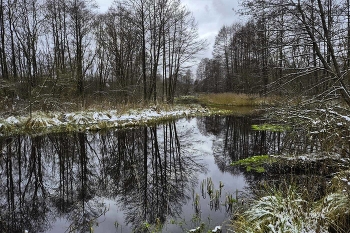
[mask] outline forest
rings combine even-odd
[[[184,80],[186,67],[194,58],[196,53],[203,49],[205,41],[199,39],[194,18],[191,13],[183,6],[179,0],[149,0],[115,1],[106,13],[98,13],[97,6],[92,0],[1,0],[0,17],[0,80],[1,106],[11,112],[21,104],[28,112],[34,110],[47,110],[62,109],[73,102],[83,106],[92,100],[111,102],[121,104],[130,102],[173,101],[179,81]]]
[[[258,0],[243,0],[242,7],[239,13],[247,18],[246,22],[236,22],[231,25],[223,25],[216,37],[213,53],[213,58],[203,58],[199,64],[197,71],[196,90],[204,92],[226,92],[251,93],[263,95],[280,95],[288,97],[313,97],[318,100],[329,100],[339,97],[349,106],[349,91],[350,36],[350,7],[349,0]]]
[[[12,113],[20,109],[26,113],[38,110],[45,111],[66,109],[71,105],[84,107],[92,102],[102,104],[153,103],[163,102],[172,104],[175,97],[194,93],[223,92],[301,97],[310,96],[318,100],[328,100],[340,97],[346,104],[350,105],[349,83],[350,47],[350,7],[349,0],[243,0],[239,12],[243,19],[228,25],[223,25],[216,37],[212,58],[203,58],[199,63],[196,72],[192,72],[191,65],[195,64],[197,54],[207,46],[207,42],[201,39],[192,13],[178,0],[116,0],[106,13],[99,13],[96,3],[91,0],[1,0],[0,11],[0,105],[5,112]]]

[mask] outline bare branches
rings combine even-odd
[[[16,95],[31,106],[35,107],[37,98],[47,98],[67,100],[71,101],[71,97],[78,97],[83,108],[88,96],[94,99],[93,93],[108,93],[116,103],[123,103],[131,101],[152,101],[165,100],[172,102],[176,92],[178,79],[185,75],[185,68],[205,46],[204,41],[200,40],[197,31],[196,23],[191,13],[183,6],[179,0],[137,0],[127,1],[121,0],[115,1],[107,13],[103,14],[96,14],[96,3],[92,0],[15,0],[1,0],[0,11],[0,79],[9,81],[14,83],[16,87],[12,93],[5,93],[8,98]]]
[[[289,94],[302,93],[319,96],[320,93],[327,93],[334,90],[334,86],[338,86],[337,91],[345,102],[350,106],[348,64],[350,51],[348,43],[350,41],[349,30],[350,15],[348,14],[350,7],[345,0],[334,1],[330,0],[323,1],[319,0],[289,0],[285,1],[279,0],[244,0],[242,4],[244,8],[241,13],[247,15],[251,15],[252,19],[243,25],[234,24],[230,27],[223,27],[216,38],[213,56],[219,61],[218,65],[223,71],[220,78],[226,83],[232,83],[227,91],[263,93]]]

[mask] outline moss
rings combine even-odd
[[[242,166],[246,168],[246,171],[250,172],[251,171],[255,171],[259,173],[261,173],[265,172],[264,164],[275,162],[276,160],[275,158],[271,157],[268,155],[260,155],[258,156],[254,156],[244,159],[239,160],[230,164],[233,166]]]
[[[252,129],[255,130],[260,131],[264,131],[279,132],[283,132],[287,131],[291,129],[290,126],[286,125],[274,124],[261,124],[259,125],[252,125]]]

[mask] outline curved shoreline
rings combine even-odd
[[[18,134],[38,134],[64,132],[86,131],[90,130],[92,131],[113,128],[120,128],[133,126],[144,125],[161,121],[180,118],[183,117],[204,116],[216,114],[229,114],[233,111],[227,110],[209,109],[198,105],[194,106],[179,106],[166,107],[168,109],[162,109],[157,106],[150,107],[143,109],[131,109],[126,112],[118,112],[118,110],[112,110],[96,111],[90,110],[66,113],[52,112],[47,113],[41,112],[37,112],[33,113],[31,118],[28,116],[15,117],[11,116],[5,119],[0,119],[0,136],[8,136]]]

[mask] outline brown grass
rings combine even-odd
[[[268,105],[272,105],[277,101],[277,97],[260,97],[259,95],[247,94],[225,93],[211,93],[209,94],[201,94],[199,97],[200,102],[205,104],[212,105],[218,105],[239,106],[255,106]]]

